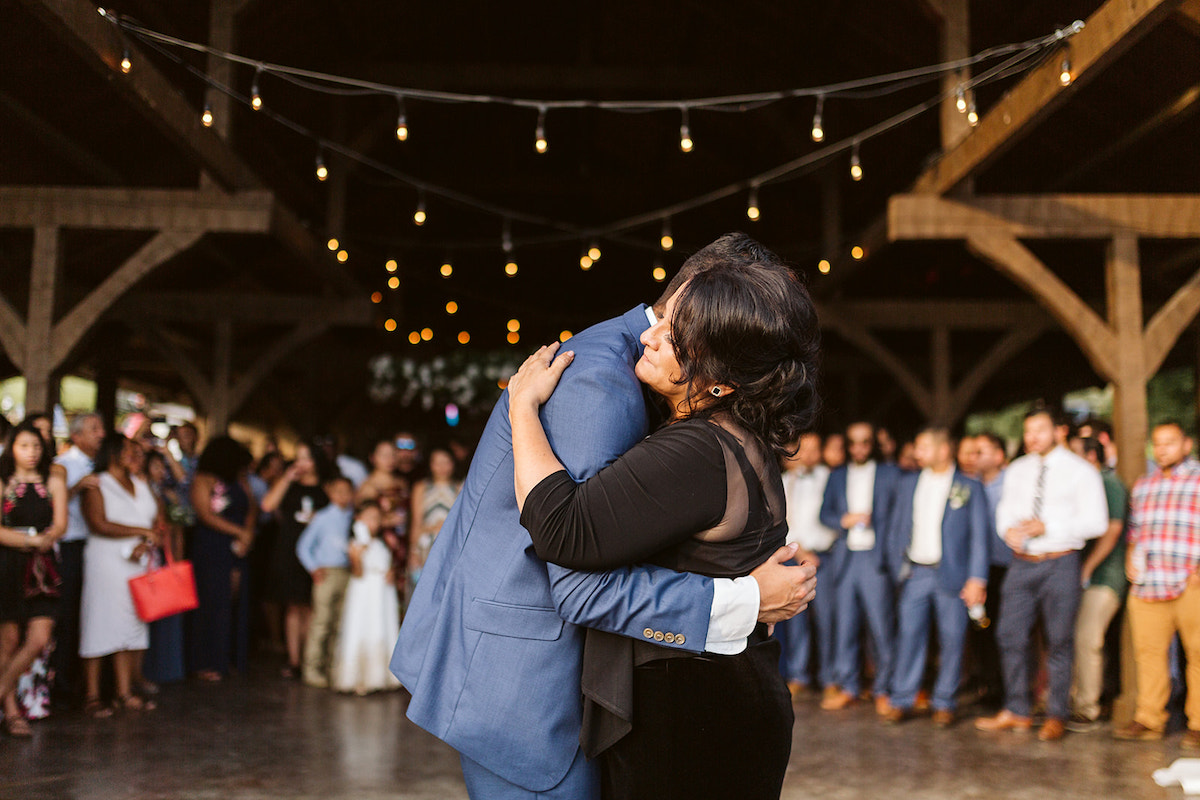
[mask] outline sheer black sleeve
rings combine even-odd
[[[725,512],[727,496],[726,462],[716,431],[707,421],[686,421],[666,427],[637,445],[608,467],[582,484],[576,484],[564,469],[543,479],[527,496],[520,521],[530,534],[539,558],[571,569],[605,570],[636,563],[719,523]]]

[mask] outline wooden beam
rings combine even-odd
[[[975,364],[954,389],[945,415],[952,425],[965,415],[973,399],[988,381],[1002,368],[1027,347],[1051,328],[1052,323],[1048,316],[1039,321],[1015,325]]]
[[[286,335],[273,343],[236,382],[229,391],[227,408],[230,415],[240,408],[253,390],[283,359],[297,348],[328,330],[329,325],[320,319],[311,319],[302,323]]]
[[[76,142],[74,138],[63,133],[60,128],[18,99],[5,91],[0,91],[0,105],[36,136],[39,142],[50,147],[63,159],[71,163],[94,181],[114,185],[126,182],[124,176],[94,154]]]
[[[1169,298],[1145,327],[1143,344],[1146,373],[1149,377],[1156,373],[1179,338],[1200,312],[1200,270]]]
[[[931,334],[930,351],[932,370],[932,406],[929,416],[931,420],[937,423],[948,425],[952,422],[947,416],[951,402],[952,362],[949,328],[944,325],[934,327]]]
[[[343,300],[313,296],[264,295],[260,293],[229,293],[154,292],[133,294],[122,300],[118,307],[119,315],[145,319],[165,319],[183,321],[214,322],[223,317],[231,316],[239,321],[263,324],[285,324],[317,319],[330,325],[347,326],[368,326],[374,324],[373,307],[366,298],[352,298]]]
[[[113,303],[131,287],[155,268],[194,244],[204,233],[199,230],[163,231],[155,236],[127,260],[53,327],[53,336],[50,342],[52,364],[59,365],[84,335]]]
[[[203,230],[238,233],[266,233],[270,231],[274,204],[274,197],[267,190],[250,190],[229,194],[219,191],[105,188],[0,186],[0,227],[32,227],[42,225],[55,225],[74,228],[118,230]]]
[[[55,292],[61,270],[61,231],[55,227],[39,227],[35,229],[29,298],[29,311],[26,318],[25,335],[25,352],[22,371],[26,380],[26,409],[48,411],[51,392],[50,383],[52,373],[58,362],[54,360],[51,351],[53,339],[52,331],[55,308]]]
[[[1013,237],[989,233],[967,237],[967,248],[982,259],[990,263],[1037,299],[1073,338],[1099,374],[1106,379],[1111,379],[1118,373],[1114,356],[1117,343],[1113,333],[1097,313],[1080,298],[1032,253]]]
[[[18,370],[22,370],[25,362],[25,324],[20,315],[6,298],[0,295],[0,343],[9,359]]]
[[[970,47],[969,5],[967,0],[924,0],[926,4],[937,18],[939,30],[939,59],[944,62],[956,61],[968,58],[971,54]],[[972,131],[965,114],[957,111],[955,89],[970,79],[970,68],[965,68],[944,74],[941,83],[942,92],[946,99],[942,101],[939,111],[942,152],[950,150]]]
[[[156,325],[147,325],[134,319],[126,319],[127,324],[131,324],[138,330],[144,333],[152,345],[176,371],[184,382],[195,403],[206,410],[212,396],[212,384],[205,378],[205,374],[197,362],[176,342],[175,338],[168,330]]]
[[[1091,80],[1101,69],[1114,61],[1157,23],[1173,11],[1177,1],[1167,0],[1109,0],[1089,17],[1084,30],[1070,38],[1064,45],[1070,56],[1073,80],[1070,86],[1064,87],[1059,83],[1060,58],[1051,57],[1034,69],[982,116],[978,125],[970,135],[926,170],[915,182],[914,191],[918,193],[943,194],[998,156],[1020,137],[1059,106],[1082,85]]]
[[[1110,377],[1114,386],[1113,425],[1118,452],[1125,457],[1118,460],[1117,470],[1126,485],[1132,485],[1145,470],[1143,455],[1148,434],[1148,406],[1146,388],[1148,378],[1143,337],[1143,315],[1138,242],[1133,235],[1122,235],[1113,239],[1108,251],[1106,269],[1106,283],[1109,325],[1117,342],[1113,357],[1117,371]]]
[[[844,319],[853,319],[866,327],[893,330],[923,330],[942,325],[955,330],[982,330],[1003,329],[1016,325],[1033,325],[1050,319],[1041,306],[1024,300],[1005,301],[945,300],[898,300],[818,303],[818,317],[824,322],[826,309]]]
[[[933,395],[905,363],[885,346],[863,326],[855,321],[845,318],[827,309],[822,317],[822,323],[873,359],[896,379],[920,412],[927,417],[931,417],[933,410]]]
[[[888,236],[890,240],[937,239],[965,238],[976,234],[1036,238],[1081,238],[1108,239],[1126,233],[1153,238],[1200,238],[1200,194],[1070,195],[991,195],[962,200],[915,194],[893,196],[888,203]]]

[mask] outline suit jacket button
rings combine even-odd
[[[650,628],[646,628],[643,632],[644,637],[648,639],[654,638],[654,631]]]
[[[680,645],[684,644],[686,640],[684,634],[678,634],[675,638],[675,643]]]
[[[673,633],[667,632],[664,637],[665,642],[670,643],[674,643],[676,639],[675,635]]]
[[[663,632],[659,631],[654,631],[654,639],[657,641],[664,641],[664,636]]]

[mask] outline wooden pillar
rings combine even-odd
[[[961,60],[970,56],[970,43],[969,10],[967,0],[937,0],[931,3],[941,19],[939,29],[939,59],[944,62]],[[970,80],[970,68],[965,68],[943,75],[941,87],[946,98],[940,105],[940,120],[941,145],[943,153],[949,151],[967,136],[971,129],[965,113],[959,111],[957,107],[956,89]],[[971,94],[968,90],[966,98],[970,99]]]
[[[932,394],[931,423],[948,425],[953,421],[948,418],[952,398],[951,377],[951,357],[949,329],[946,325],[939,325],[933,328],[931,336]]]
[[[112,347],[105,347],[95,365],[96,373],[97,397],[95,411],[101,415],[105,426],[112,426],[115,421],[117,406],[118,375],[119,367]]]
[[[229,403],[231,380],[231,369],[233,342],[233,323],[231,319],[222,319],[217,322],[214,353],[214,371],[208,410],[208,424],[207,428],[209,437],[225,434],[228,425],[230,410]]]
[[[26,380],[25,408],[37,411],[45,410],[51,395],[51,378],[54,365],[51,350],[55,303],[55,291],[61,264],[61,240],[59,227],[39,227],[35,229],[29,300],[25,340],[24,376]]]
[[[1107,300],[1109,325],[1116,337],[1115,359],[1113,424],[1118,453],[1118,473],[1127,486],[1131,486],[1144,471],[1145,463],[1143,455],[1148,434],[1148,414],[1146,390],[1147,376],[1143,331],[1143,317],[1137,237],[1131,234],[1119,234],[1111,241],[1107,256]]]
[[[211,47],[226,51],[234,51],[234,25],[236,13],[244,0],[211,0],[208,43]],[[212,111],[213,119],[212,129],[222,138],[228,140],[230,131],[233,97],[216,88],[208,88],[205,93],[205,102]],[[235,78],[233,61],[213,55],[209,55],[206,68],[208,76],[216,82],[226,86],[232,86]]]

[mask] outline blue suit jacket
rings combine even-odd
[[[988,504],[983,485],[955,469],[950,495],[944,512],[942,526],[942,557],[937,569],[939,587],[944,591],[957,595],[969,577],[987,582],[990,557],[988,537],[991,527],[988,522]],[[898,584],[907,578],[908,550],[912,540],[914,498],[919,476],[920,472],[904,474],[900,479],[895,492],[887,543],[887,560],[889,571]],[[965,501],[955,500],[965,495]]]
[[[841,533],[826,556],[832,563],[834,581],[840,580],[849,552],[846,543],[846,529],[842,527],[841,518],[849,512],[846,492],[848,468],[844,465],[832,471],[827,483],[820,513],[821,524]],[[885,560],[887,528],[890,518],[890,510],[894,488],[901,474],[900,469],[893,464],[876,462],[875,482],[873,491],[872,526],[876,535],[875,546],[872,551],[878,568],[881,572],[885,570]]]
[[[392,671],[412,694],[408,718],[505,780],[533,791],[547,791],[562,780],[577,753],[582,720],[581,669],[584,626],[641,639],[645,629],[675,632],[683,650],[699,652],[706,641],[713,594],[712,579],[646,566],[603,573],[576,572],[542,562],[536,555],[528,533],[520,526],[516,499],[507,392],[495,408],[480,441],[462,491],[436,539],[412,598],[392,660]],[[641,388],[632,370],[642,351],[637,337],[649,326],[643,305],[619,317],[592,327],[568,341],[576,356],[541,415],[554,452],[577,481],[591,476],[647,435],[647,418]]]

